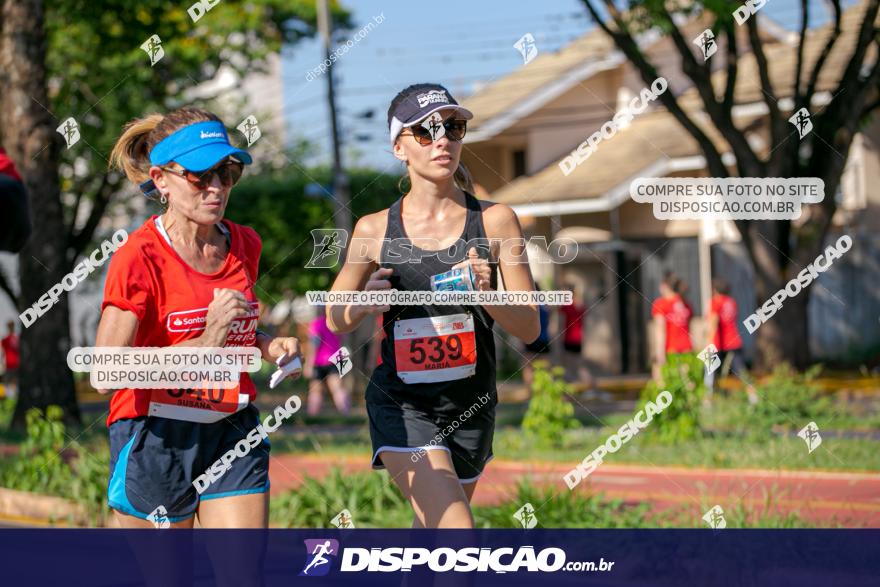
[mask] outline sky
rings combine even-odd
[[[374,19],[374,26],[336,62],[337,102],[346,166],[368,166],[396,173],[397,165],[391,154],[387,138],[386,110],[394,95],[409,84],[432,81],[444,84],[459,101],[485,84],[523,66],[523,58],[513,46],[525,33],[532,33],[539,52],[556,51],[594,27],[581,0],[449,0],[435,5],[415,3],[410,0],[340,0],[352,14],[353,28],[340,39],[352,39],[365,24]],[[314,142],[318,152],[311,163],[327,163],[330,159],[330,123],[326,97],[327,83],[322,74],[309,81],[307,75],[324,60],[319,40],[306,40],[284,51],[282,56],[285,114],[289,137],[304,137]],[[769,0],[760,10],[788,29],[798,29],[801,12],[797,0]],[[811,20],[828,18],[825,2],[811,0]],[[359,116],[372,110],[372,119]]]

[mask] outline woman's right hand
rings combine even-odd
[[[250,311],[250,306],[243,293],[236,290],[217,287],[214,291],[214,298],[208,307],[204,332],[200,338],[208,346],[224,347],[232,322],[236,319],[246,316]]]
[[[393,272],[393,268],[385,268],[381,267],[370,275],[363,291],[373,291],[390,290],[392,286],[389,278]],[[381,314],[390,310],[390,305],[364,305],[360,306],[362,315],[374,315]]]

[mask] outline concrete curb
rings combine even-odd
[[[89,516],[83,506],[65,498],[50,496],[29,492],[0,488],[0,518],[15,524],[34,526],[86,527],[93,526],[89,521]]]

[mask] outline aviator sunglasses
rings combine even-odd
[[[205,190],[213,184],[215,176],[224,187],[230,187],[235,185],[239,180],[243,173],[243,163],[231,160],[207,170],[199,172],[195,172],[187,170],[180,170],[168,167],[160,167],[164,170],[180,176],[184,178],[195,187],[200,190]]]
[[[467,121],[462,119],[456,119],[450,118],[442,122],[445,131],[445,135],[452,141],[460,141],[464,138],[467,128]],[[430,145],[434,140],[431,132],[420,124],[409,127],[410,133],[401,133],[401,135],[408,134],[412,134],[418,143],[423,146]]]

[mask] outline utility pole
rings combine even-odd
[[[317,0],[317,18],[319,31],[323,40],[325,62],[330,63],[326,74],[327,84],[327,97],[330,116],[333,154],[332,189],[335,204],[334,215],[334,223],[336,228],[345,230],[349,236],[352,231],[352,218],[349,208],[350,198],[348,178],[343,169],[341,155],[334,88],[334,63],[330,59],[332,41],[331,36],[332,22],[328,4],[328,0]]]

